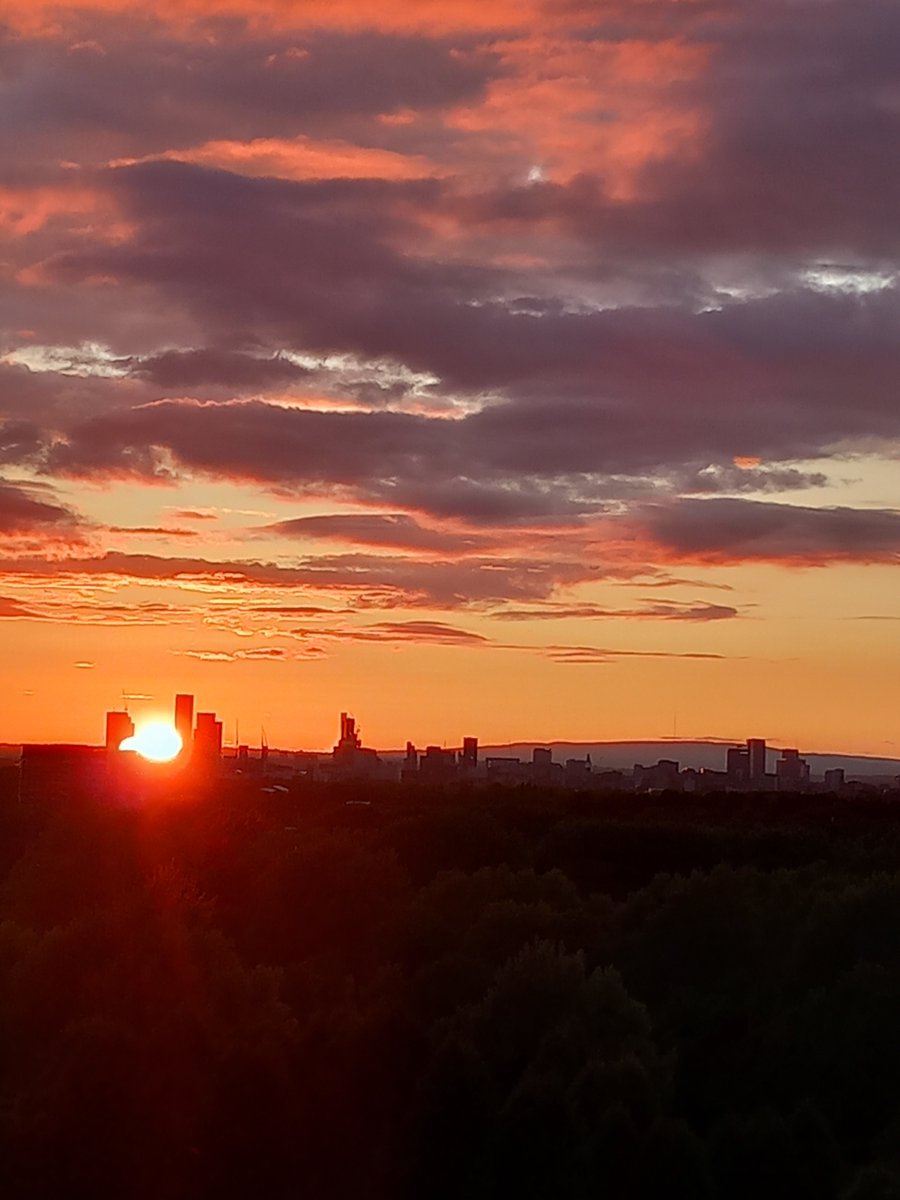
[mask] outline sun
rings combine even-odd
[[[172,725],[163,721],[154,721],[141,726],[135,734],[125,739],[120,745],[120,750],[132,750],[148,761],[161,763],[171,761],[180,753],[183,744],[181,736]]]

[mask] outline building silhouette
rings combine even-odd
[[[747,739],[747,747],[749,775],[748,782],[752,785],[764,783],[766,774],[766,743],[764,739]]]
[[[478,741],[477,737],[464,737],[463,742],[462,749],[459,760],[460,766],[466,773],[473,773],[477,770],[478,762]]]
[[[750,759],[748,746],[744,745],[728,748],[726,756],[726,781],[728,787],[737,790],[745,789],[748,785],[750,780]]]
[[[825,771],[824,776],[824,786],[826,791],[833,792],[840,792],[846,787],[845,772],[843,768],[833,768]]]
[[[181,758],[189,758],[192,750],[193,730],[194,697],[190,694],[177,694],[175,698],[174,719],[175,728],[181,738],[182,743]]]
[[[343,711],[340,715],[340,732],[339,739],[332,750],[332,760],[329,766],[332,778],[341,779],[368,779],[380,777],[382,773],[382,761],[374,749],[363,747],[360,734],[357,728],[355,718]]]
[[[105,733],[105,748],[108,753],[118,753],[122,742],[134,735],[135,729],[134,722],[128,711],[118,711],[106,712]]]
[[[680,763],[673,760],[661,759],[655,765],[649,766],[635,765],[633,778],[635,790],[645,791],[681,790]]]
[[[790,791],[803,790],[809,784],[810,774],[809,764],[801,758],[797,749],[791,748],[782,749],[781,756],[777,762],[775,772],[778,789]]]
[[[217,720],[214,712],[197,712],[193,739],[192,764],[200,770],[217,768],[221,759],[222,745],[222,722]]]

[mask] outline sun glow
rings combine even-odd
[[[144,725],[138,729],[134,735],[127,738],[120,744],[120,751],[133,750],[148,761],[157,762],[167,762],[172,760],[180,753],[183,744],[181,736],[172,725],[163,721],[156,721]]]

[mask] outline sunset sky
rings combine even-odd
[[[77,6],[6,0],[0,22],[0,609],[3,650],[0,740],[102,740],[103,713],[127,700],[135,715],[169,711],[174,691],[190,691],[244,740],[298,748],[330,747],[342,708],[356,713],[367,745],[554,738],[759,737],[803,748],[900,756],[900,7],[895,0],[609,0],[89,0]]]

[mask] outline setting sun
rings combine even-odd
[[[120,744],[120,750],[134,750],[142,757],[153,762],[167,762],[173,760],[180,752],[183,744],[181,736],[173,726],[163,721],[155,721],[147,724],[138,729],[134,735],[127,738]]]

